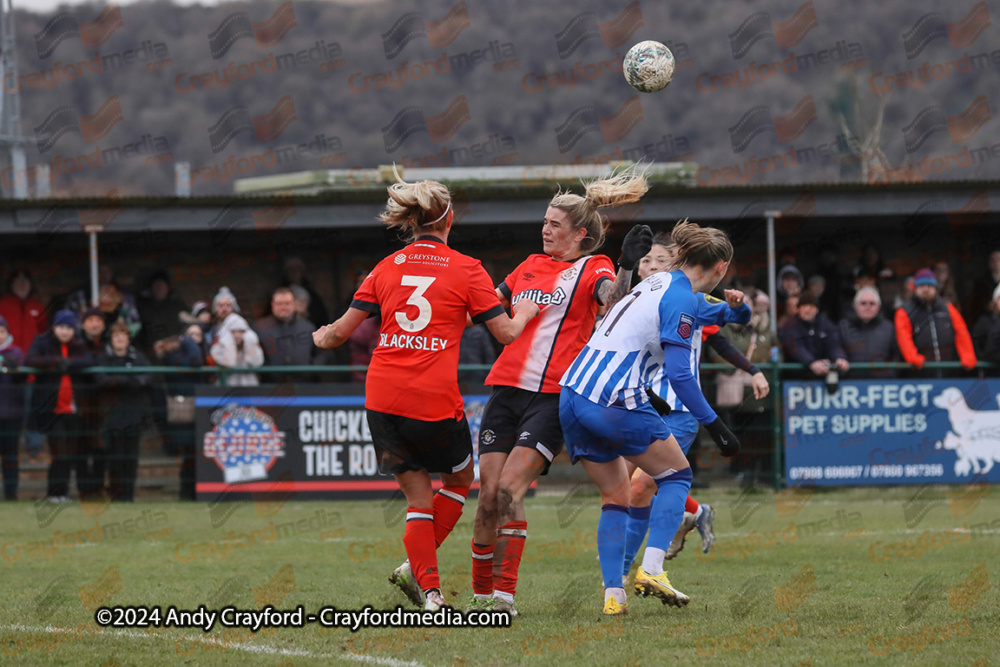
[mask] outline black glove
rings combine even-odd
[[[736,437],[728,428],[718,416],[714,421],[706,425],[706,428],[718,447],[723,456],[727,458],[731,458],[740,452],[741,448],[740,442]]]
[[[650,387],[645,387],[645,393],[647,394],[650,404],[661,416],[665,416],[671,414],[671,408],[668,403],[654,392]]]
[[[624,239],[622,245],[622,253],[618,263],[619,267],[628,271],[632,271],[640,259],[650,252],[653,242],[653,233],[648,225],[635,225],[628,233]]]

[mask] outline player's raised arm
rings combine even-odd
[[[468,321],[476,324],[485,323],[493,336],[503,345],[508,345],[518,338],[529,321],[538,316],[540,309],[531,299],[523,297],[515,298],[512,310],[513,317],[509,317],[504,310],[511,302],[504,290],[507,286],[507,282],[501,283],[502,288],[494,288],[490,282],[488,274],[479,266],[477,270],[470,273],[468,280],[468,292],[467,297],[469,309]]]
[[[327,349],[335,348],[343,344],[364,320],[368,317],[369,313],[354,307],[350,307],[345,314],[333,323],[322,326],[313,333],[313,340],[316,347]]]
[[[745,325],[749,322],[752,312],[748,305],[744,301],[744,294],[738,290],[725,290],[726,301],[720,300],[708,294],[702,293],[697,294],[697,310],[695,317],[698,324],[703,326],[714,325],[724,325],[730,323]]]
[[[504,311],[486,321],[486,325],[495,338],[503,345],[507,345],[515,341],[530,320],[538,316],[540,309],[534,302],[527,299],[520,299],[512,308],[514,318],[508,317]]]
[[[381,262],[365,279],[361,284],[355,294],[351,304],[346,313],[333,323],[321,327],[313,333],[314,344],[319,348],[330,349],[337,347],[343,344],[368,316],[381,313],[381,307],[374,289],[375,278],[381,267]]]
[[[721,333],[717,332],[707,337],[705,342],[723,359],[735,367],[748,373],[752,378],[752,386],[755,398],[759,400],[767,396],[770,389],[768,381],[762,371],[745,356],[728,340]]]
[[[635,225],[628,233],[622,243],[622,253],[619,261],[617,273],[614,282],[604,281],[599,285],[597,299],[602,306],[609,306],[621,299],[630,289],[632,275],[637,263],[652,249],[653,239],[653,234],[648,225]]]

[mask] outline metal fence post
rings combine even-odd
[[[780,491],[784,485],[780,482],[783,465],[784,444],[783,439],[783,422],[782,415],[778,413],[782,409],[783,399],[783,390],[781,384],[779,362],[772,362],[771,368],[772,402],[772,435],[774,444],[772,458],[772,486],[775,491]]]

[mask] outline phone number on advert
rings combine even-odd
[[[789,478],[793,480],[828,479],[892,478],[903,477],[944,477],[944,468],[942,464],[905,464],[907,465],[836,466],[792,467],[789,471]]]

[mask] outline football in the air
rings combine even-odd
[[[626,55],[623,62],[623,73],[627,82],[638,91],[646,93],[655,92],[663,89],[671,82],[675,68],[675,59],[670,50],[663,44],[656,41],[649,40],[638,43],[631,48]]]

